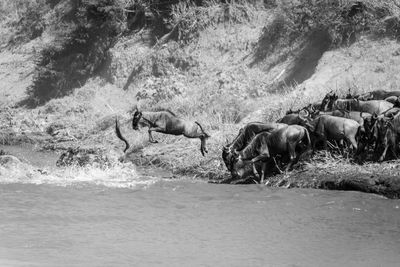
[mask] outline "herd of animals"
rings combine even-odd
[[[321,103],[313,103],[296,111],[288,110],[286,115],[275,122],[251,122],[240,129],[236,138],[222,149],[222,158],[233,180],[243,179],[249,176],[257,177],[262,183],[267,175],[277,171],[281,172],[283,166],[286,171],[291,169],[296,162],[318,149],[346,149],[356,161],[374,160],[383,161],[389,158],[397,158],[398,150],[398,140],[400,136],[400,91],[391,91],[377,90],[360,95],[354,95],[348,94],[341,99],[335,92],[330,92],[322,99]],[[140,127],[148,127],[149,141],[156,142],[151,135],[152,131],[168,134],[181,135],[190,138],[199,138],[201,142],[200,150],[203,156],[207,153],[206,144],[206,139],[210,137],[199,123],[182,120],[169,111],[142,112],[135,110],[131,126],[136,130]],[[128,150],[129,144],[121,134],[117,120],[116,122],[116,134],[126,145],[124,152]]]

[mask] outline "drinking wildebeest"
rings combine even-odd
[[[288,125],[272,132],[263,132],[255,136],[249,144],[241,152],[235,152],[235,162],[233,167],[233,171],[237,176],[242,177],[244,173],[245,167],[248,162],[255,163],[261,160],[262,164],[260,179],[260,182],[263,183],[266,171],[267,161],[272,158],[278,155],[284,156],[289,155],[289,162],[285,170],[289,170],[298,158],[296,154],[296,150],[301,142],[306,143],[306,151],[310,150],[311,142],[308,131],[304,127],[297,125]]]
[[[380,90],[377,90],[363,94],[358,97],[359,100],[367,101],[368,100],[384,100],[392,96],[400,96],[400,91],[390,91]]]
[[[239,133],[235,139],[229,144],[223,147],[222,152],[222,157],[225,164],[228,170],[231,171],[232,167],[232,153],[235,151],[241,151],[253,138],[257,134],[264,131],[269,132],[286,126],[286,124],[278,123],[268,123],[256,122],[252,122],[247,124],[239,130]]]
[[[318,141],[323,141],[323,146],[325,150],[327,147],[327,140],[332,140],[339,141],[344,140],[349,141],[355,150],[357,150],[358,146],[357,140],[361,133],[361,127],[359,123],[353,120],[345,118],[332,116],[328,115],[322,115],[313,120],[310,118],[305,126],[309,131],[314,138],[312,138],[312,147],[314,151],[315,146]]]
[[[133,118],[132,123],[132,127],[134,130],[138,130],[139,126],[144,127],[148,127],[149,142],[153,143],[157,143],[152,136],[152,131],[166,134],[175,135],[182,135],[188,138],[199,138],[201,141],[200,151],[204,157],[204,153],[208,153],[206,146],[206,139],[211,136],[205,132],[200,123],[196,122],[189,121],[178,118],[175,114],[168,110],[156,111],[152,111],[142,112],[136,109]]]

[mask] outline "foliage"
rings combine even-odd
[[[122,11],[115,5],[115,1],[111,0],[105,0],[99,1],[87,0],[80,2],[80,6],[72,7],[64,13],[62,18],[59,24],[62,25],[56,33],[56,41],[48,47],[41,51],[37,64],[34,80],[32,85],[29,89],[29,94],[31,99],[36,104],[41,104],[54,97],[59,97],[67,94],[74,88],[80,86],[101,67],[106,57],[106,53],[109,47],[112,46],[116,38],[121,32],[122,28],[118,19]],[[70,13],[72,16],[65,16],[65,13]]]
[[[247,22],[253,17],[254,6],[253,1],[237,1],[234,3],[217,3],[217,1],[208,0],[202,5],[197,5],[191,1],[182,1],[172,7],[170,24],[176,25],[177,35],[175,39],[180,43],[184,44],[197,39],[201,31],[208,27],[216,24],[225,22],[234,23],[242,23]]]
[[[44,30],[46,25],[45,14],[50,10],[50,6],[48,5],[46,0],[22,0],[12,1],[11,0],[0,3],[0,22],[3,22],[5,27],[12,29],[12,35],[6,40],[2,40],[8,42],[8,45],[17,45],[36,38],[41,35]]]
[[[384,3],[377,1],[331,1],[319,0],[315,1],[307,0],[300,0],[298,1],[287,1],[281,2],[275,12],[273,19],[266,24],[260,37],[255,54],[258,61],[265,59],[266,57],[275,53],[278,49],[282,52],[273,64],[285,59],[289,54],[293,54],[295,49],[300,49],[304,43],[309,42],[313,35],[317,32],[326,33],[329,38],[331,48],[349,44],[355,41],[361,34],[386,35],[397,38],[400,37],[400,24],[399,20],[400,8],[399,3],[395,0],[388,1]]]

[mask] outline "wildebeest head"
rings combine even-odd
[[[331,91],[324,97],[321,103],[321,110],[324,111],[328,111],[332,109],[332,106],[335,100],[336,101],[338,98],[338,96],[334,93]]]
[[[395,107],[400,108],[400,96],[398,96],[394,102],[393,104],[395,105],[392,107]]]
[[[372,132],[371,135],[372,139],[376,142],[381,143],[382,139],[383,138],[387,128],[389,120],[390,121],[391,121],[391,117],[380,116],[376,116],[376,114],[373,115],[375,116],[373,116],[375,120],[374,124],[372,128]]]
[[[138,130],[139,128],[139,122],[142,117],[142,112],[141,112],[137,109],[136,109],[134,114],[133,116],[132,123],[132,127],[134,130]]]
[[[240,154],[236,151],[235,150],[232,154],[231,165],[231,172],[232,176],[238,179],[241,179],[253,173],[251,164],[250,163],[249,165],[250,161],[246,161],[241,158]]]
[[[222,158],[225,164],[226,168],[230,171],[232,170],[233,160],[233,156],[229,148],[229,146],[223,146],[222,151]]]

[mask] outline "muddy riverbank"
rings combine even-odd
[[[335,158],[322,153],[317,154],[312,159],[302,164],[297,165],[295,169],[287,173],[268,177],[265,184],[270,187],[289,188],[311,188],[329,190],[357,191],[382,195],[389,198],[400,198],[400,166],[398,161],[393,161],[382,163],[366,163],[362,165],[354,164],[343,158]],[[102,168],[112,168],[113,164],[118,162],[118,158],[122,155],[122,151],[118,151],[119,143],[115,149],[101,147],[101,144],[88,140],[81,140],[78,147],[76,142],[68,141],[61,142],[45,134],[33,133],[26,135],[8,134],[8,140],[0,148],[8,154],[14,155],[26,163],[40,168],[47,167],[56,168],[56,163],[62,154],[68,152],[72,148],[76,153],[71,155],[68,163],[74,165],[92,165]],[[145,168],[146,172],[153,169],[157,172],[161,171],[167,173],[168,177],[177,179],[189,177],[215,183],[224,183],[231,179],[230,175],[225,169],[222,160],[216,152],[202,159],[206,163],[187,167],[178,165],[187,153],[180,153],[187,144],[184,139],[176,141],[173,146],[168,143],[149,144],[143,147],[133,147],[125,159],[140,168]],[[252,178],[245,181],[229,181],[231,183],[256,183]],[[87,160],[82,164],[78,164],[81,159]],[[216,148],[211,144],[212,150]]]

